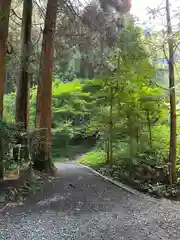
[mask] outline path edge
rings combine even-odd
[[[141,195],[143,194],[138,191],[129,187],[126,185],[118,181],[117,181],[110,177],[106,176],[102,174],[90,167],[80,163],[77,164],[79,165],[90,170],[90,171],[99,176],[107,181],[108,181],[117,186],[135,195]]]
[[[148,195],[149,194],[142,193],[137,190],[133,189],[130,187],[118,181],[117,181],[110,177],[106,176],[102,174],[90,167],[80,163],[76,163],[80,166],[90,170],[92,172],[96,175],[100,176],[100,177],[109,182],[120,188],[143,199],[145,199],[154,203],[159,204],[157,205],[162,205],[164,207],[170,208],[177,211],[177,206],[179,208],[179,207],[180,202],[175,202],[164,198],[160,199],[156,199]],[[180,209],[179,209],[178,210],[180,211]]]

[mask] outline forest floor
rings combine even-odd
[[[62,163],[56,164],[59,170],[58,175],[45,183],[42,190],[33,197],[28,198],[21,206],[7,208],[0,213],[0,239],[35,240],[51,239],[56,240],[92,240],[106,240],[115,239],[119,240],[123,239],[142,240],[158,240],[162,239],[167,240],[176,240],[180,239],[180,210],[179,203],[172,203],[166,200],[156,200],[140,193],[137,195],[116,186],[92,172],[92,171],[73,162],[71,163]]]

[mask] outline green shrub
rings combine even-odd
[[[102,166],[106,164],[106,160],[105,153],[103,150],[95,150],[97,151],[93,151],[89,152],[82,156],[80,160],[79,159],[79,163],[89,166],[93,168],[97,168]]]

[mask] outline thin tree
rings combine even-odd
[[[170,170],[170,184],[174,183],[176,180],[176,105],[175,86],[174,66],[174,61],[173,57],[174,53],[174,49],[172,33],[172,29],[170,11],[170,7],[169,0],[166,0],[166,9],[167,23],[168,43],[169,57],[168,61],[169,73],[169,81],[170,101],[170,150],[169,154]]]
[[[56,21],[58,4],[58,0],[48,0],[46,13],[45,24],[43,35],[42,50],[41,55],[40,70],[38,88],[37,98],[36,113],[36,128],[40,130],[41,135],[39,148],[34,155],[34,163],[33,165],[35,169],[47,171],[53,171],[53,166],[51,156],[51,121],[52,108],[51,104],[52,100],[52,65],[53,57],[54,41],[54,37],[56,25]]]
[[[22,129],[26,131],[28,130],[29,114],[29,73],[28,73],[30,61],[31,51],[31,39],[32,17],[32,0],[24,0],[23,7],[22,27],[21,30],[21,57],[20,74],[19,78],[17,82],[16,104],[16,123],[20,125]],[[26,152],[25,157],[28,157],[28,151],[24,151]],[[23,144],[27,146],[26,142],[24,138]],[[24,149],[28,150],[28,148],[27,147]],[[21,142],[22,144],[22,140],[21,138]]]
[[[0,0],[0,120],[2,120],[3,114],[3,105],[4,89],[5,79],[6,63],[5,65],[7,50],[7,42],[8,34],[9,20],[10,8],[11,4],[11,0]],[[4,172],[3,163],[3,140],[1,136],[0,137],[0,179],[3,179]]]

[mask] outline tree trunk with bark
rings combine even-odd
[[[29,70],[31,51],[31,39],[32,17],[32,0],[24,0],[23,9],[22,25],[21,32],[21,58],[20,75],[17,83],[16,104],[16,124],[20,125],[21,129],[25,131],[28,131],[29,115]],[[23,151],[24,158],[29,158],[27,142],[27,139],[23,139],[18,143],[23,145],[24,146]]]
[[[152,150],[152,129],[151,125],[150,116],[149,110],[146,110],[147,120],[148,125],[149,139],[149,145]]]
[[[8,32],[9,22],[9,16],[10,12],[11,0],[0,0],[0,121],[2,121],[3,113],[3,103],[4,91],[5,81],[6,63],[7,45]],[[4,172],[3,161],[3,140],[1,136],[0,137],[0,179],[3,179]],[[0,131],[1,133],[2,129],[0,129]]]
[[[176,180],[176,105],[175,86],[174,66],[174,47],[173,38],[172,33],[173,35],[172,29],[170,11],[169,0],[166,0],[166,5],[167,25],[168,39],[169,57],[168,61],[169,71],[169,81],[170,101],[170,151],[169,155],[170,171],[170,180],[169,178],[170,184],[171,184],[175,182]]]
[[[29,72],[28,74],[29,68],[29,59],[31,55],[31,36],[32,16],[32,0],[24,0],[23,11],[22,25],[21,34],[21,42],[22,40],[21,47],[21,58],[20,75],[17,84],[16,105],[16,123],[21,123],[23,128],[23,129],[27,130],[28,128],[29,116],[28,106],[29,108]]]
[[[113,97],[114,99],[113,93],[113,89],[112,82],[111,80],[110,93],[110,105],[109,120],[109,140],[110,150],[109,159],[109,163],[112,164],[113,158]]]
[[[10,8],[11,4],[11,0],[0,0],[0,118],[2,118],[3,110],[3,100],[4,92],[5,74],[5,60],[7,52],[7,42],[8,34],[9,20]]]
[[[58,0],[53,0],[55,1],[48,0],[46,13],[45,24],[43,35],[42,51],[41,56],[40,70],[38,88],[37,98],[36,113],[36,127],[40,132],[40,145],[38,149],[34,155],[34,162],[33,167],[38,170],[43,170],[47,172],[52,172],[53,168],[53,165],[51,157],[51,128],[52,94],[52,64],[54,44],[54,37],[56,24],[56,20],[58,4]]]

